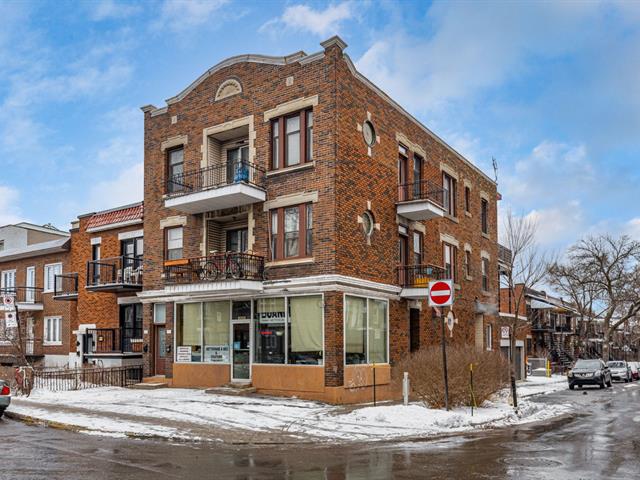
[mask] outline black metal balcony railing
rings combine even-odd
[[[71,273],[69,274],[63,274],[55,275],[54,288],[54,297],[72,297],[78,295],[78,273]]]
[[[246,253],[227,252],[227,253],[210,255],[205,257],[201,257],[165,262],[164,277],[167,283],[190,283],[219,281],[230,279],[264,280],[264,257]]]
[[[9,295],[14,296],[15,303],[30,304],[37,304],[42,303],[42,295],[43,289],[38,287],[25,287],[19,286],[17,287],[0,288],[0,296]]]
[[[397,267],[398,275],[398,283],[404,288],[428,288],[429,281],[444,279],[445,277],[445,270],[441,267],[428,264],[424,265],[405,265]]]
[[[142,328],[97,328],[95,329],[87,329],[87,335],[91,336],[91,352],[104,354],[113,353],[143,353],[143,335]]]
[[[245,162],[229,163],[210,166],[182,173],[171,177],[167,179],[166,194],[173,196],[180,196],[234,184],[243,183],[253,185],[262,188],[264,180],[264,170],[251,163]]]
[[[444,189],[433,182],[429,180],[423,180],[421,181],[405,184],[398,185],[398,202],[404,202],[418,200],[428,200],[443,208],[444,208]]]
[[[129,286],[142,286],[143,276],[143,262],[142,258],[123,256],[101,259],[87,262],[87,287]]]
[[[498,244],[498,261],[506,265],[511,265],[512,259],[512,254],[511,250],[504,246],[500,244]]]

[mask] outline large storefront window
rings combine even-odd
[[[386,301],[350,296],[345,296],[345,364],[388,363],[388,307]]]
[[[178,305],[176,323],[176,330],[177,334],[176,343],[176,362],[201,362],[202,347],[201,349],[202,339],[201,310],[202,305],[199,303],[192,303]]]
[[[220,363],[229,363],[229,347],[231,306],[229,301],[177,304],[176,325],[176,362],[186,363],[191,362]]]
[[[229,350],[230,326],[230,306],[228,301],[222,301],[218,302],[207,302],[203,304],[204,350],[204,362],[213,363],[228,363],[230,359]]]
[[[323,359],[323,310],[322,295],[285,298],[281,297],[256,300],[254,309],[255,315],[255,363],[277,364],[322,365]]]

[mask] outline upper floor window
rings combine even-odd
[[[488,276],[489,268],[489,261],[486,257],[482,257],[482,288],[485,292],[489,290],[489,274]]]
[[[312,241],[313,221],[312,204],[304,204],[294,206],[278,208],[271,211],[270,216],[270,245],[271,249],[270,256],[271,260],[308,257],[312,256]]]
[[[467,279],[471,278],[471,251],[467,250],[465,250],[464,261],[464,273]]]
[[[423,236],[421,232],[413,231],[413,255],[414,265],[422,265],[423,241]]]
[[[129,239],[121,241],[121,252],[123,256],[130,258],[141,259],[143,256],[143,237],[138,237],[136,238]]]
[[[445,273],[445,278],[453,280],[455,284],[457,280],[456,257],[457,259],[457,248],[453,245],[447,243],[443,243],[443,261]]]
[[[165,260],[175,260],[183,258],[183,227],[173,227],[165,229]]]
[[[44,265],[44,291],[49,292],[54,290],[55,282],[55,276],[62,274],[62,263],[57,263],[55,264]]]
[[[482,232],[486,234],[488,234],[488,202],[484,197],[481,201],[481,220]]]
[[[177,192],[183,190],[184,182],[182,177],[184,173],[184,150],[182,146],[177,148],[172,149],[167,152],[167,176],[168,182],[167,184],[169,193]]]
[[[470,204],[470,197],[471,195],[469,186],[465,186],[464,193],[464,198],[465,212],[469,213],[471,211]]]
[[[277,169],[299,165],[313,160],[313,111],[309,109],[273,120],[271,124],[272,130],[272,156],[271,165],[272,169]]]
[[[443,179],[444,201],[445,212],[450,215],[456,217],[457,180],[448,174],[443,172]]]

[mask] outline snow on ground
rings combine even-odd
[[[298,438],[349,441],[398,439],[468,431],[545,420],[567,412],[570,405],[543,405],[527,400],[521,400],[518,414],[508,404],[506,391],[474,412],[473,417],[469,408],[458,408],[451,411],[428,409],[415,402],[408,406],[392,404],[358,407],[343,407],[296,399],[267,397],[240,397],[206,393],[202,390],[187,389],[133,390],[113,387],[106,387],[77,391],[55,392],[36,389],[28,399],[15,398],[10,410],[39,419],[69,424],[96,434],[153,436],[174,439],[221,440],[208,432],[246,432],[250,437],[257,433],[280,434]],[[566,377],[550,378],[534,378],[518,384],[521,398],[566,388]]]

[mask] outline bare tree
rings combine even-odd
[[[510,250],[511,255],[507,262],[505,271],[501,278],[501,287],[508,290],[510,301],[510,308],[513,314],[510,321],[510,349],[511,353],[510,370],[512,396],[514,407],[517,407],[516,376],[516,335],[518,331],[526,322],[526,315],[522,315],[522,310],[526,309],[526,292],[540,283],[545,276],[548,262],[545,254],[542,253],[536,241],[537,223],[529,217],[518,217],[510,211],[504,216],[501,238],[501,244]]]
[[[640,313],[640,243],[627,236],[615,237],[606,234],[584,238],[568,249],[567,262],[563,264],[556,263],[550,267],[552,282],[556,287],[570,285],[578,291],[583,290],[592,296],[591,305],[592,316],[603,320],[604,331],[603,356],[606,362],[610,357],[610,344],[613,334],[617,328]]]

